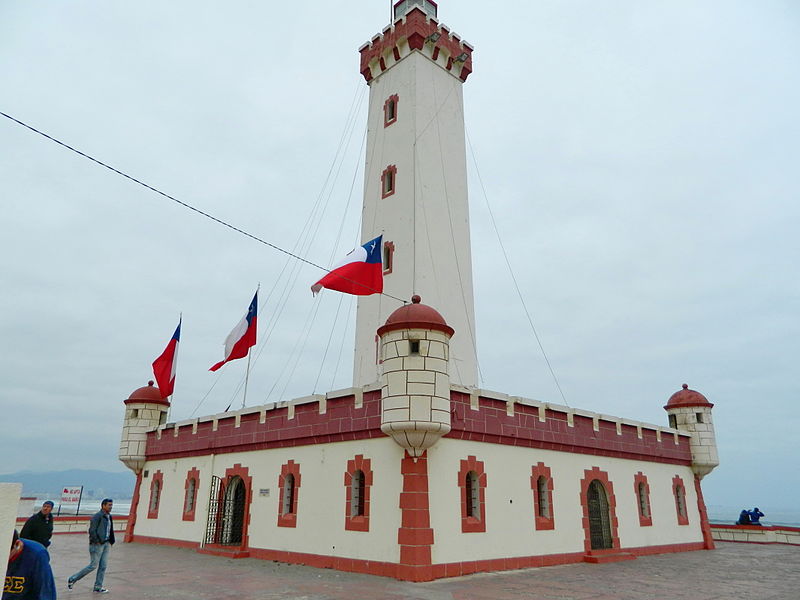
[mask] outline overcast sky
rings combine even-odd
[[[474,71],[465,85],[466,126],[478,171],[469,155],[477,334],[483,388],[554,402],[563,402],[534,338],[489,219],[490,206],[527,306],[568,403],[574,407],[666,425],[663,404],[685,382],[713,401],[721,466],[703,481],[708,504],[792,508],[800,495],[798,389],[800,262],[798,179],[800,172],[800,3],[786,1],[516,1],[440,0],[439,19],[475,46]],[[0,338],[5,349],[0,366],[2,425],[0,472],[77,468],[124,469],[116,458],[125,397],[152,377],[150,363],[165,347],[182,311],[183,328],[172,418],[216,413],[240,404],[244,360],[207,372],[222,356],[222,343],[261,283],[260,340],[249,383],[248,406],[349,387],[352,375],[353,298],[327,292],[314,300],[308,288],[321,272],[204,218],[0,117]],[[367,86],[360,74],[357,48],[388,24],[388,1],[320,2],[0,1],[0,110],[258,237],[326,265],[358,242]]]

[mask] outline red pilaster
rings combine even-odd
[[[401,463],[401,473],[403,477],[403,489],[401,493],[399,505],[402,519],[401,526],[398,531],[398,543],[400,547],[400,563],[397,570],[397,577],[402,580],[421,582],[433,580],[431,547],[433,543],[434,533],[430,525],[428,474],[427,463],[427,452],[414,461],[406,451]]]
[[[705,504],[701,488],[701,482],[699,477],[695,475],[694,479],[698,508],[700,516],[701,529],[703,534],[704,548],[710,550],[715,548],[711,530],[711,526],[709,521]]]
[[[126,532],[124,538],[124,542],[128,543],[133,541],[134,531],[139,500],[140,489],[142,477],[142,473],[140,470],[137,474],[135,487],[126,527]]]

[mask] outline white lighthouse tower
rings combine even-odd
[[[384,295],[365,296],[358,299],[354,371],[354,386],[376,383],[380,375],[377,330],[399,306],[399,301],[386,296],[404,299],[418,294],[435,307],[459,334],[450,347],[449,372],[452,383],[475,388],[478,384],[468,205],[462,84],[471,72],[473,48],[437,21],[437,4],[429,0],[402,0],[394,5],[394,22],[361,48],[361,71],[370,87],[362,227],[362,240],[384,235]]]

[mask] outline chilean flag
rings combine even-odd
[[[229,361],[247,356],[250,347],[256,345],[257,315],[258,293],[257,291],[249,306],[247,313],[226,338],[225,343],[225,358],[211,367],[209,371],[216,371],[224,364]]]
[[[171,339],[163,352],[152,364],[154,375],[162,398],[166,398],[172,395],[174,388],[177,364],[177,352],[180,339],[181,319]]]
[[[349,252],[342,261],[310,288],[314,294],[325,288],[353,295],[369,295],[383,292],[383,268],[381,255],[382,243],[382,235]]]

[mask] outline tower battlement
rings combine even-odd
[[[436,19],[428,15],[421,9],[416,7],[387,27],[359,49],[361,57],[360,71],[368,83],[413,51],[423,52],[434,62],[464,82],[472,71],[472,55],[474,48]]]

